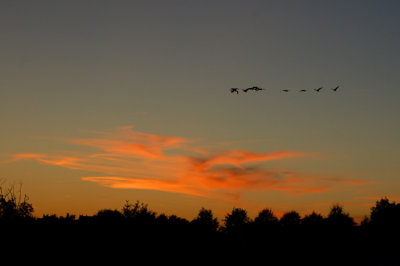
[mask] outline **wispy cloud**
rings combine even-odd
[[[395,193],[391,195],[386,195],[380,196],[376,195],[362,196],[357,198],[362,199],[373,200],[375,202],[380,200],[386,197],[387,198],[391,201],[400,201],[400,196],[397,196],[399,195]]]
[[[85,138],[64,140],[71,144],[93,148],[93,152],[72,152],[61,154],[47,154],[31,153],[15,154],[3,164],[25,159],[34,159],[41,163],[79,170],[93,172],[93,176],[84,176],[82,180],[97,183],[103,186],[119,189],[145,189],[188,194],[205,197],[226,198],[232,200],[237,200],[243,191],[281,191],[285,193],[297,194],[320,193],[327,191],[339,185],[362,185],[366,183],[355,180],[333,177],[309,175],[275,168],[267,167],[267,162],[274,160],[282,160],[292,158],[302,158],[314,156],[313,154],[291,151],[280,151],[269,153],[256,153],[244,150],[229,150],[217,152],[199,147],[195,141],[176,136],[163,136],[135,131],[132,126],[119,128],[110,132],[97,132],[93,138]]]

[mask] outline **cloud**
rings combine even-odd
[[[162,136],[151,134],[134,131],[132,126],[127,127],[122,127],[112,134],[106,133],[105,138],[77,139],[69,140],[69,142],[80,145],[93,147],[100,150],[113,154],[115,156],[123,156],[121,157],[131,156],[140,158],[155,159],[163,158],[165,156],[164,151],[168,150],[181,148],[189,141],[180,137],[176,137]]]
[[[323,193],[339,185],[361,185],[366,182],[334,177],[314,176],[267,167],[267,163],[273,160],[296,159],[308,157],[314,154],[291,151],[280,151],[269,153],[259,153],[243,150],[229,150],[217,152],[199,147],[195,141],[176,136],[163,136],[135,131],[132,126],[119,128],[110,132],[97,132],[93,138],[84,138],[63,140],[71,144],[93,148],[93,151],[56,154],[25,153],[13,155],[8,163],[25,159],[34,159],[41,163],[94,173],[93,176],[84,176],[82,180],[96,183],[102,186],[118,189],[145,189],[187,194],[204,197],[217,198],[225,198],[236,201],[244,191],[280,191],[284,193],[297,194]]]
[[[243,168],[240,166],[243,164],[255,162],[274,160],[289,158],[294,157],[302,157],[308,155],[304,153],[290,152],[285,151],[281,152],[277,152],[270,154],[266,154],[254,153],[246,151],[236,150],[228,151],[217,155],[207,159],[203,163],[205,167],[209,167],[215,165],[219,165],[228,164],[233,165],[239,168]]]

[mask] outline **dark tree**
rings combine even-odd
[[[325,238],[325,230],[328,229],[325,225],[326,225],[325,219],[322,215],[315,212],[304,216],[301,220],[301,240],[303,247],[320,252],[322,248],[321,244]]]
[[[391,228],[398,227],[400,224],[400,204],[396,204],[395,202],[390,202],[388,198],[382,198],[381,200],[377,201],[375,206],[371,208],[371,219],[370,221],[372,225],[383,227]]]
[[[275,252],[276,247],[280,246],[277,240],[281,237],[281,233],[279,229],[279,220],[274,214],[271,209],[265,208],[259,212],[254,221],[250,225],[250,233],[249,240],[252,250],[256,250],[260,253],[262,253],[266,250],[269,250],[271,252]]]
[[[179,217],[175,215],[170,215],[168,218],[168,224],[175,226],[185,226],[189,224],[189,221],[187,219]]]
[[[326,220],[329,226],[332,228],[341,230],[342,229],[351,229],[355,224],[354,219],[347,213],[345,213],[342,206],[338,204],[336,204],[331,207],[331,209]]]
[[[271,209],[265,208],[259,212],[257,217],[255,218],[254,222],[256,225],[273,226],[277,224],[278,223],[278,219],[273,213]]]
[[[124,217],[122,213],[117,210],[105,209],[101,210],[100,209],[94,217],[97,222],[103,224],[115,224],[122,223],[122,222],[124,219]]]
[[[286,213],[281,217],[280,222],[280,224],[285,228],[294,228],[299,226],[301,221],[301,218],[298,212],[294,211],[291,211]]]
[[[202,231],[215,232],[216,232],[219,226],[218,218],[214,218],[214,216],[212,212],[212,210],[208,210],[204,208],[201,208],[199,212],[197,217],[193,220],[192,219],[192,224]]]
[[[247,211],[241,208],[233,208],[232,212],[227,214],[224,219],[224,229],[228,232],[233,232],[241,229],[247,224],[251,221],[250,220],[247,214]]]
[[[324,219],[322,215],[315,212],[312,212],[312,213],[303,217],[301,221],[301,224],[308,229],[317,229],[322,228],[322,227],[324,224]]]
[[[3,187],[0,183],[0,222],[16,222],[29,221],[33,219],[32,214],[34,210],[32,204],[28,202],[29,199],[27,195],[24,195],[22,200],[22,186],[20,185],[19,191],[15,192],[14,186],[10,186],[9,188],[5,189]]]
[[[250,225],[250,219],[247,214],[247,210],[240,208],[233,208],[231,212],[225,215],[224,220],[224,225],[222,229],[222,232],[226,233],[228,244],[225,248],[230,247],[228,248],[234,249],[238,249],[238,251],[242,250],[247,246],[249,225]]]
[[[159,225],[166,225],[168,222],[168,218],[165,214],[161,213],[163,214],[158,215],[156,219],[156,223]]]
[[[395,202],[390,202],[388,198],[382,198],[381,200],[377,201],[375,206],[371,208],[370,225],[368,228],[370,245],[372,244],[371,254],[375,257],[377,261],[382,261],[386,263],[381,265],[398,265],[399,260],[398,253],[398,247],[397,243],[400,237],[400,204],[396,204]],[[388,262],[397,262],[391,264]]]
[[[143,224],[147,224],[147,225],[155,222],[156,218],[156,212],[153,211],[148,208],[147,204],[141,203],[137,200],[135,204],[130,204],[128,200],[124,206],[122,211],[124,216],[129,220],[134,222]]]

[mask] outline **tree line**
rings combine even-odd
[[[114,209],[102,209],[92,216],[84,215],[77,216],[69,214],[65,216],[49,215],[34,217],[33,213],[34,209],[28,198],[15,192],[13,187],[6,189],[0,187],[0,229],[4,236],[15,237],[15,233],[21,238],[49,240],[64,244],[74,242],[76,246],[85,243],[96,246],[101,243],[110,248],[116,248],[109,243],[116,243],[120,249],[124,239],[129,242],[129,247],[148,247],[154,249],[171,248],[171,247],[200,250],[211,252],[251,252],[255,254],[290,254],[295,258],[310,252],[317,254],[324,254],[328,257],[337,250],[342,257],[351,257],[355,260],[368,262],[372,265],[398,265],[393,263],[397,258],[397,244],[400,234],[400,204],[385,198],[378,199],[368,215],[358,225],[340,204],[333,205],[326,216],[313,212],[302,217],[297,211],[286,212],[279,219],[269,207],[261,210],[254,219],[250,218],[246,210],[242,208],[234,208],[226,214],[221,223],[215,216],[211,209],[201,208],[196,217],[190,220],[173,215],[158,214],[149,208],[147,204],[137,201],[133,203],[127,201],[120,210]]]

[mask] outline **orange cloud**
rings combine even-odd
[[[179,193],[188,194],[199,196],[204,196],[203,194],[195,190],[188,188],[184,184],[180,184],[176,182],[154,179],[127,178],[123,177],[82,177],[82,180],[87,181],[98,183],[103,186],[120,189],[137,189],[154,190]]]
[[[99,132],[96,138],[66,140],[70,143],[95,148],[94,152],[79,152],[57,155],[48,154],[26,153],[14,155],[9,162],[25,159],[33,159],[43,163],[73,169],[99,173],[91,177],[86,175],[82,180],[97,183],[103,186],[119,189],[145,189],[188,194],[206,197],[226,197],[230,199],[238,199],[243,191],[279,191],[294,194],[321,193],[333,188],[338,184],[361,185],[365,183],[360,181],[320,176],[309,176],[280,169],[274,169],[262,167],[263,163],[273,160],[279,160],[293,158],[303,158],[311,154],[291,151],[282,151],[270,153],[257,153],[241,150],[229,150],[217,153],[198,147],[194,147],[194,142],[184,138],[173,136],[162,136],[135,131],[132,127],[123,127],[111,132]],[[195,152],[196,157],[189,155]],[[255,167],[255,163],[260,164]]]
[[[145,133],[134,131],[132,126],[118,128],[117,132],[109,133],[102,133],[107,138],[79,139],[69,140],[69,142],[80,145],[93,147],[103,151],[111,153],[115,156],[133,156],[141,158],[155,159],[164,158],[164,151],[174,149],[182,148],[185,144],[189,142],[188,140],[180,137],[172,136],[162,136]]]
[[[236,166],[240,168],[242,164],[254,162],[274,160],[289,158],[294,157],[303,157],[308,155],[303,153],[283,151],[281,152],[277,152],[270,154],[263,154],[248,152],[246,151],[235,150],[231,151],[228,151],[215,156],[210,158],[203,163],[208,166],[227,164]]]

